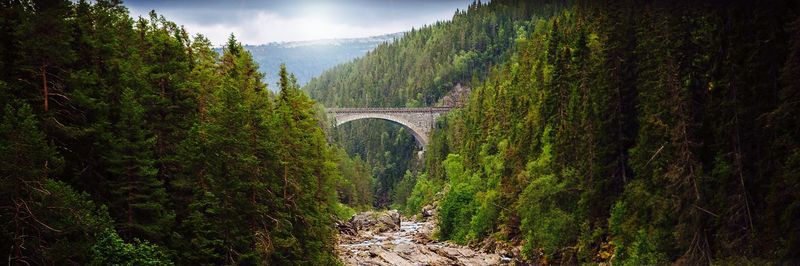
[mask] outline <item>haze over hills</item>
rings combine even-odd
[[[329,39],[291,42],[275,42],[259,45],[245,45],[245,49],[251,52],[255,61],[259,64],[261,72],[265,73],[265,81],[271,90],[276,90],[280,64],[285,63],[288,70],[295,74],[300,85],[304,84],[314,77],[318,76],[331,67],[341,64],[362,56],[384,42],[391,42],[403,36],[403,32],[360,38]]]

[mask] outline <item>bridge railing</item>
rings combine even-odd
[[[446,112],[452,109],[451,107],[424,107],[420,108],[327,108],[325,112],[332,113],[415,113],[426,112],[435,113]]]

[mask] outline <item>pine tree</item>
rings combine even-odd
[[[279,264],[295,261],[314,264],[326,264],[335,262],[334,255],[326,251],[333,243],[333,233],[330,228],[323,226],[330,223],[330,216],[325,215],[331,210],[335,198],[332,181],[328,173],[333,170],[329,152],[325,138],[314,113],[313,102],[299,90],[299,86],[293,81],[287,72],[285,66],[281,66],[280,77],[280,91],[275,108],[275,115],[279,148],[278,159],[281,167],[278,168],[279,182],[282,181],[283,197],[288,208],[288,216],[284,216],[287,222],[279,225],[274,235],[276,252],[272,254],[272,261]],[[301,250],[322,250],[307,257],[301,254]],[[307,153],[297,153],[298,150],[311,151]]]
[[[51,104],[51,96],[58,95],[62,106],[66,96],[63,95],[64,77],[69,73],[62,72],[65,66],[74,60],[74,53],[69,47],[71,40],[69,18],[71,10],[70,2],[66,0],[43,0],[41,1],[32,1],[28,7],[32,9],[30,16],[26,16],[19,26],[17,36],[22,37],[20,47],[24,49],[26,61],[22,69],[30,75],[26,78],[38,88],[41,101],[42,111],[49,111]]]
[[[776,137],[772,142],[772,148],[780,166],[769,188],[769,193],[767,197],[769,222],[762,225],[769,228],[762,230],[780,240],[778,256],[789,258],[798,258],[800,246],[800,224],[800,212],[798,203],[800,196],[797,189],[786,189],[798,187],[798,175],[800,175],[800,135],[800,92],[800,43],[800,16],[791,23],[789,32],[790,44],[788,55],[780,77],[782,88],[780,92],[780,104],[770,114],[768,127],[776,131]]]
[[[108,184],[113,198],[110,205],[111,210],[123,236],[129,239],[136,237],[156,241],[162,241],[167,235],[174,217],[173,213],[166,208],[167,198],[163,182],[157,178],[158,169],[155,168],[154,148],[155,142],[153,135],[147,128],[145,122],[145,109],[137,100],[136,94],[131,89],[125,89],[119,103],[121,113],[114,125],[114,135],[108,136],[110,145],[109,149],[104,157],[108,162],[110,175]]]
[[[212,186],[213,175],[208,175],[212,168],[210,159],[212,155],[209,145],[209,139],[216,137],[209,132],[209,125],[214,122],[212,115],[215,102],[216,104],[215,92],[219,87],[221,82],[218,70],[218,54],[212,50],[210,42],[203,35],[197,35],[191,45],[192,63],[193,67],[187,85],[195,91],[197,106],[196,114],[197,119],[192,127],[186,133],[187,138],[181,141],[176,157],[177,163],[181,165],[181,170],[174,179],[170,180],[170,186],[174,189],[171,193],[171,197],[176,214],[176,220],[180,223],[177,227],[180,234],[176,240],[179,249],[188,251],[179,256],[180,263],[189,264],[208,264],[219,263],[223,261],[221,241],[211,215],[220,211],[217,198]]]
[[[45,182],[51,174],[60,168],[62,160],[56,151],[46,139],[46,135],[38,129],[38,119],[33,114],[30,106],[21,103],[18,108],[14,108],[10,105],[6,105],[3,114],[3,119],[0,125],[0,180],[3,184],[0,188],[0,203],[2,207],[0,215],[3,219],[3,226],[2,243],[10,249],[4,249],[3,253],[8,252],[9,263],[25,263],[32,259],[36,261],[42,257],[28,257],[43,251],[41,241],[44,239],[29,236],[46,235],[60,230],[38,220],[36,213],[40,211],[35,197],[38,192],[44,190]]]

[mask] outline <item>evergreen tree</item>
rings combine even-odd
[[[18,109],[6,104],[3,114],[3,119],[0,125],[0,166],[0,176],[4,185],[0,195],[2,199],[3,235],[3,243],[10,247],[8,255],[9,262],[20,263],[25,263],[30,255],[43,251],[37,242],[44,239],[27,239],[27,235],[45,234],[59,230],[39,221],[35,215],[38,211],[35,197],[38,191],[43,190],[44,183],[53,172],[59,169],[62,161],[55,149],[48,142],[44,133],[38,129],[38,122],[31,109],[27,104],[21,104]],[[25,245],[30,240],[33,254],[28,254]]]
[[[278,142],[278,158],[282,171],[278,172],[283,184],[283,198],[290,214],[277,219],[281,221],[276,231],[274,243],[277,252],[273,253],[271,260],[277,264],[282,264],[294,261],[311,264],[330,264],[337,260],[332,253],[322,252],[309,257],[302,253],[303,250],[328,250],[333,244],[333,230],[325,225],[331,224],[331,217],[326,215],[333,207],[331,199],[335,197],[332,180],[329,174],[333,165],[329,160],[330,156],[325,137],[313,112],[313,101],[300,91],[298,86],[287,73],[285,66],[281,66],[280,75],[280,93],[276,102],[275,111]],[[297,153],[298,150],[312,151],[308,153]],[[301,230],[301,224],[311,230]],[[323,201],[329,204],[318,204]]]
[[[108,185],[112,190],[113,200],[110,205],[110,209],[114,214],[123,236],[130,239],[137,237],[146,239],[161,240],[166,237],[173,219],[173,213],[166,208],[167,197],[163,182],[156,178],[158,171],[155,167],[155,160],[153,151],[156,140],[146,127],[144,114],[146,109],[138,102],[136,96],[132,90],[128,89],[123,92],[119,104],[122,112],[115,125],[114,136],[109,136],[111,144],[105,158],[108,162],[110,176]]]
[[[17,29],[17,36],[21,37],[19,47],[23,49],[25,61],[21,69],[29,76],[25,78],[33,84],[37,84],[40,98],[41,108],[45,112],[49,111],[51,103],[51,96],[59,96],[60,105],[64,105],[65,96],[63,90],[64,82],[63,77],[67,75],[63,67],[70,63],[74,58],[74,51],[69,47],[72,40],[69,30],[70,26],[69,21],[71,10],[70,2],[66,0],[44,0],[40,1],[31,1],[21,8],[28,8],[32,9],[29,16],[24,16]]]

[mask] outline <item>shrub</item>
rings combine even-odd
[[[415,214],[420,212],[423,206],[431,203],[437,191],[439,191],[441,187],[437,186],[432,182],[428,178],[427,174],[421,174],[417,179],[415,184],[408,199],[407,199],[404,211],[407,214]]]
[[[156,245],[145,241],[141,241],[137,239],[132,243],[126,243],[111,229],[105,231],[91,248],[93,256],[90,265],[173,265],[166,254]]]
[[[468,239],[480,239],[486,236],[492,228],[494,228],[495,223],[499,216],[498,207],[498,202],[499,196],[496,190],[487,190],[489,191],[478,193],[480,205],[477,210],[470,223],[470,231]]]
[[[439,238],[445,240],[453,240],[458,243],[462,243],[466,241],[466,236],[469,229],[471,218],[474,212],[473,201],[475,191],[473,187],[466,183],[460,183],[454,185],[445,196],[440,207],[439,222]]]

